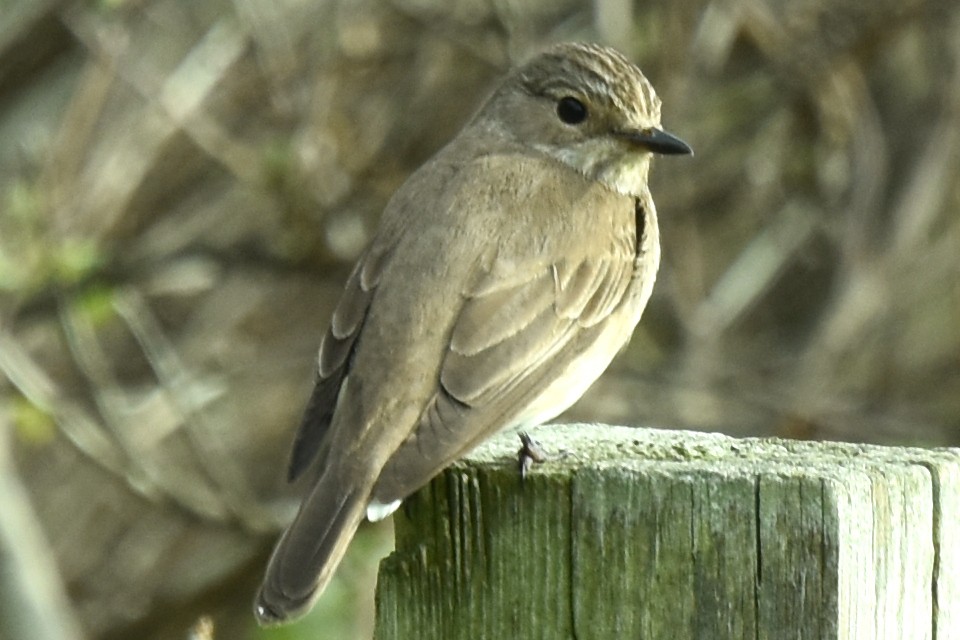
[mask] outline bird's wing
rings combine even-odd
[[[493,269],[476,279],[455,322],[446,354],[441,365],[437,389],[422,415],[418,427],[391,458],[383,470],[374,491],[374,499],[385,504],[403,498],[429,480],[435,474],[501,428],[529,419],[536,421],[536,415],[527,415],[545,390],[600,339],[609,322],[623,309],[635,272],[635,236],[632,228],[625,230],[604,255],[576,260],[565,257],[551,264],[516,264],[508,276]],[[583,371],[583,376],[599,375]]]
[[[340,389],[351,368],[353,353],[371,302],[390,252],[390,248],[373,245],[361,256],[346,283],[345,288],[320,347],[317,374],[314,388],[295,438],[288,469],[288,481],[294,481],[317,458],[335,410]]]

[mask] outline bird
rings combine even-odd
[[[551,420],[579,399],[629,339],[652,292],[660,258],[658,221],[647,179],[652,156],[692,154],[690,146],[660,126],[661,102],[641,70],[615,49],[592,43],[561,43],[549,47],[508,73],[458,135],[400,185],[384,209],[377,231],[353,268],[320,346],[315,385],[294,441],[288,475],[291,482],[312,468],[315,478],[295,517],[275,546],[254,604],[256,618],[264,627],[283,623],[304,615],[329,583],[362,519],[381,520],[450,464],[502,429],[524,430]]]

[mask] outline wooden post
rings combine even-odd
[[[443,639],[631,639],[960,640],[960,450],[934,450],[760,439],[735,439],[719,435],[590,425],[541,427],[533,434],[554,457],[535,468],[521,486],[516,463],[517,437],[503,434],[442,474],[405,504],[395,519],[396,551],[381,564],[377,596],[376,640]]]

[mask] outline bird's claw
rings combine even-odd
[[[548,456],[538,441],[533,438],[526,432],[520,432],[519,437],[521,441],[521,446],[518,452],[518,459],[521,482],[525,480],[531,468],[534,463],[541,463],[547,460]]]

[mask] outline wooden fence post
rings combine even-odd
[[[932,450],[761,439],[734,439],[720,435],[591,425],[552,425],[533,432],[553,458],[536,467],[521,486],[515,459],[518,439],[503,434],[445,472],[405,504],[396,517],[396,551],[381,564],[377,596],[376,640],[443,639],[631,639],[960,640],[960,449]]]

